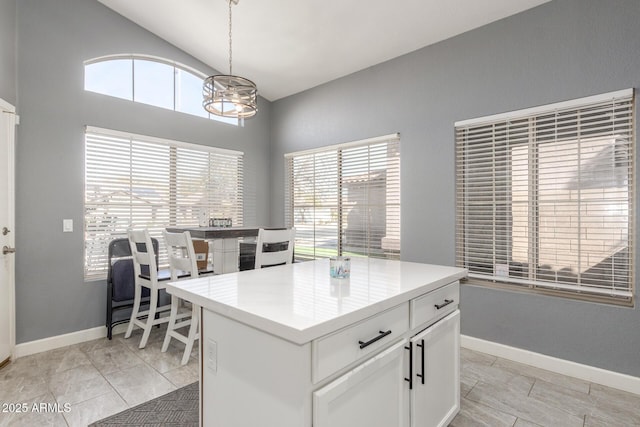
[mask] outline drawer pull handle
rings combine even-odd
[[[444,307],[454,302],[454,300],[452,299],[450,300],[446,299],[445,298],[444,303],[440,304],[435,304],[435,308],[438,310],[439,310]]]
[[[390,330],[386,331],[379,331],[379,335],[366,342],[361,341],[357,342],[360,344],[360,349],[362,349],[372,344],[388,335],[392,333],[392,332],[393,331]]]
[[[420,374],[416,374],[417,377],[421,378],[421,384],[425,385],[425,340],[423,339],[422,338],[421,342],[416,344],[416,346],[421,348],[421,372]]]

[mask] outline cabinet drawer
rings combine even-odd
[[[405,303],[359,322],[334,333],[318,339],[312,342],[312,381],[316,383],[361,358],[385,347],[404,334],[408,330],[409,320],[409,313],[408,304]]]
[[[455,282],[450,284],[422,296],[414,299],[410,302],[411,310],[411,327],[412,329],[426,323],[432,323],[436,320],[452,312],[458,307],[459,301],[459,282]]]

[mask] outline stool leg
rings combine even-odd
[[[170,316],[166,333],[162,348],[161,347],[161,352],[166,352],[168,348],[171,339],[171,335],[174,330],[175,326],[178,308],[180,302],[178,297],[171,295],[171,307]]]
[[[107,301],[106,324],[108,331],[107,336],[110,341],[112,338],[112,332],[113,324],[112,326],[113,318],[113,293],[112,286],[114,286],[110,283],[108,284]]]
[[[157,308],[158,300],[158,292],[152,289],[151,288],[150,297],[149,309],[148,313],[147,320],[144,327],[144,332],[140,342],[139,348],[141,349],[145,347],[151,332],[155,318]]]
[[[187,341],[184,353],[182,359],[181,364],[184,365],[187,363],[191,354],[196,335],[198,331],[199,325],[199,319],[200,307],[193,303],[192,302],[192,307],[191,322],[188,334]]]
[[[125,334],[125,338],[129,338],[131,335],[137,319],[141,301],[141,286],[136,283],[134,287],[134,303],[129,323],[127,330]]]

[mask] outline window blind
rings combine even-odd
[[[295,254],[297,259],[311,259],[339,255],[381,257],[399,259],[400,255],[400,143],[398,134],[386,136],[285,155],[286,173],[285,219],[287,226],[296,228]]]
[[[127,228],[148,228],[152,236],[162,241],[162,230],[169,226],[199,226],[198,216],[202,213],[208,218],[231,218],[234,225],[242,226],[243,220],[243,152],[238,152],[114,131],[88,127],[85,136],[85,193],[84,216],[85,250],[85,280],[105,278],[107,265],[107,248],[111,239],[126,237]],[[166,249],[160,244],[160,264],[166,263]]]
[[[630,302],[633,295],[633,281],[635,197],[634,156],[634,102],[632,89],[569,102],[482,119],[456,123],[456,174],[457,264],[469,269],[471,281],[478,283],[498,283],[590,298]]]

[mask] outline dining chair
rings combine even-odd
[[[199,339],[200,306],[190,302],[190,309],[185,306],[186,301],[172,294],[171,299],[171,308],[168,326],[161,351],[166,353],[172,337],[185,344],[185,348],[181,362],[183,366],[188,362],[195,340]],[[172,282],[184,278],[196,278],[200,275],[212,273],[211,271],[203,270],[199,271],[196,254],[190,232],[172,233],[164,230],[163,233],[168,253]],[[177,330],[189,326],[187,334],[182,334]]]
[[[293,259],[293,253],[296,228],[272,230],[260,228],[256,240],[255,263],[253,268],[258,269],[265,267],[284,264],[290,264]]]
[[[159,298],[159,291],[164,288],[170,276],[164,272],[158,272],[156,250],[147,229],[135,230],[130,228],[127,233],[133,261],[135,282],[134,303],[132,312],[125,338],[130,338],[135,325],[143,329],[143,334],[139,345],[141,349],[146,346],[152,327],[169,321],[169,316],[159,315],[171,309],[171,304],[158,306]],[[149,305],[147,310],[141,310],[142,288],[149,288]]]

